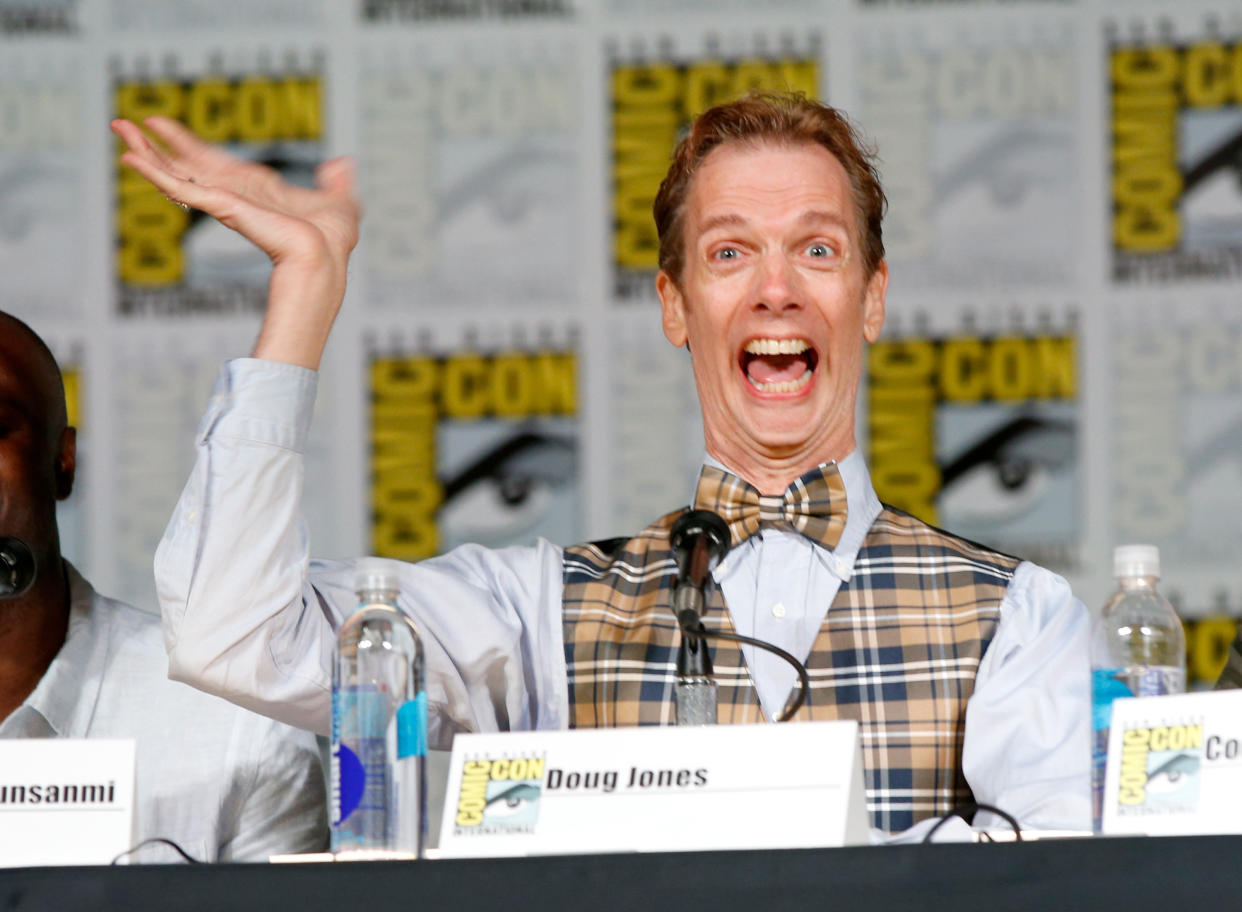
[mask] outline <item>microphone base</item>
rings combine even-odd
[[[679,679],[675,687],[676,709],[676,725],[717,725],[717,683],[708,677],[684,677]]]

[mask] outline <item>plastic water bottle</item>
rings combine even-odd
[[[1095,830],[1100,830],[1103,802],[1103,786],[1113,700],[1119,697],[1164,695],[1182,693],[1185,688],[1185,639],[1181,622],[1171,605],[1155,588],[1160,575],[1158,548],[1150,545],[1124,545],[1114,550],[1114,573],[1119,585],[1093,625],[1090,648],[1092,668],[1093,732],[1093,805]]]
[[[414,623],[396,607],[399,584],[399,565],[392,561],[369,559],[358,562],[355,584],[360,608],[340,627],[333,681],[331,768],[332,849],[339,859],[414,858],[420,856],[424,834],[426,719],[422,650]]]

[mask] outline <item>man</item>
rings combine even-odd
[[[865,342],[876,341],[883,323],[887,277],[880,226],[884,200],[875,173],[848,124],[835,110],[797,98],[754,96],[704,113],[680,146],[655,204],[661,251],[657,286],[668,340],[689,347],[702,408],[708,456],[694,501],[729,518],[734,546],[716,572],[707,625],[769,640],[807,661],[814,689],[799,718],[860,720],[872,823],[883,832],[900,831],[970,800],[998,805],[1032,826],[1089,827],[1086,614],[1063,581],[1041,569],[942,533],[878,503],[854,440],[854,407]],[[114,127],[131,148],[124,159],[177,201],[205,209],[260,244],[275,262],[268,308],[253,357],[227,364],[201,429],[199,460],[156,557],[173,676],[295,724],[326,731],[332,630],[352,605],[347,564],[310,561],[298,514],[303,448],[320,354],[340,302],[357,216],[344,163],[324,165],[317,193],[282,187],[274,176],[210,150],[169,120],[147,122],[173,151],[159,152],[129,123]],[[670,514],[628,541],[563,549],[546,543],[494,552],[469,546],[403,570],[401,606],[417,620],[428,656],[432,743],[446,744],[453,731],[670,723],[677,631],[668,607]],[[774,657],[719,645],[713,647],[722,722],[758,721],[778,716],[793,686],[794,672]]]
[[[40,338],[19,319],[0,311],[0,535],[22,540],[35,555],[35,579],[26,591],[0,600],[0,738],[131,738],[137,740],[136,843],[159,837],[173,841],[193,858],[205,861],[265,861],[271,854],[322,850],[327,837],[323,775],[314,738],[167,679],[167,661],[157,618],[99,595],[60,554],[55,502],[70,496],[75,474],[75,429],[67,425],[64,390],[55,360]],[[159,845],[136,852],[134,861],[178,861],[170,847]]]

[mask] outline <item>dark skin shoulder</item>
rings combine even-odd
[[[75,470],[76,440],[74,429],[67,426],[63,389],[57,364],[42,341],[22,322],[0,310],[0,534],[20,538],[32,549],[38,564],[34,585],[20,597],[0,600],[0,720],[8,717],[34,689],[64,642],[68,619],[69,598],[56,521],[56,503],[71,493]]]

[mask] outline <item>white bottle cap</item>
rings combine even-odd
[[[1114,577],[1119,579],[1130,577],[1160,577],[1159,550],[1157,546],[1142,544],[1131,544],[1114,547]]]
[[[367,557],[357,561],[355,567],[355,591],[360,593],[367,592],[384,592],[397,593],[400,588],[400,565],[397,561],[383,558]]]

